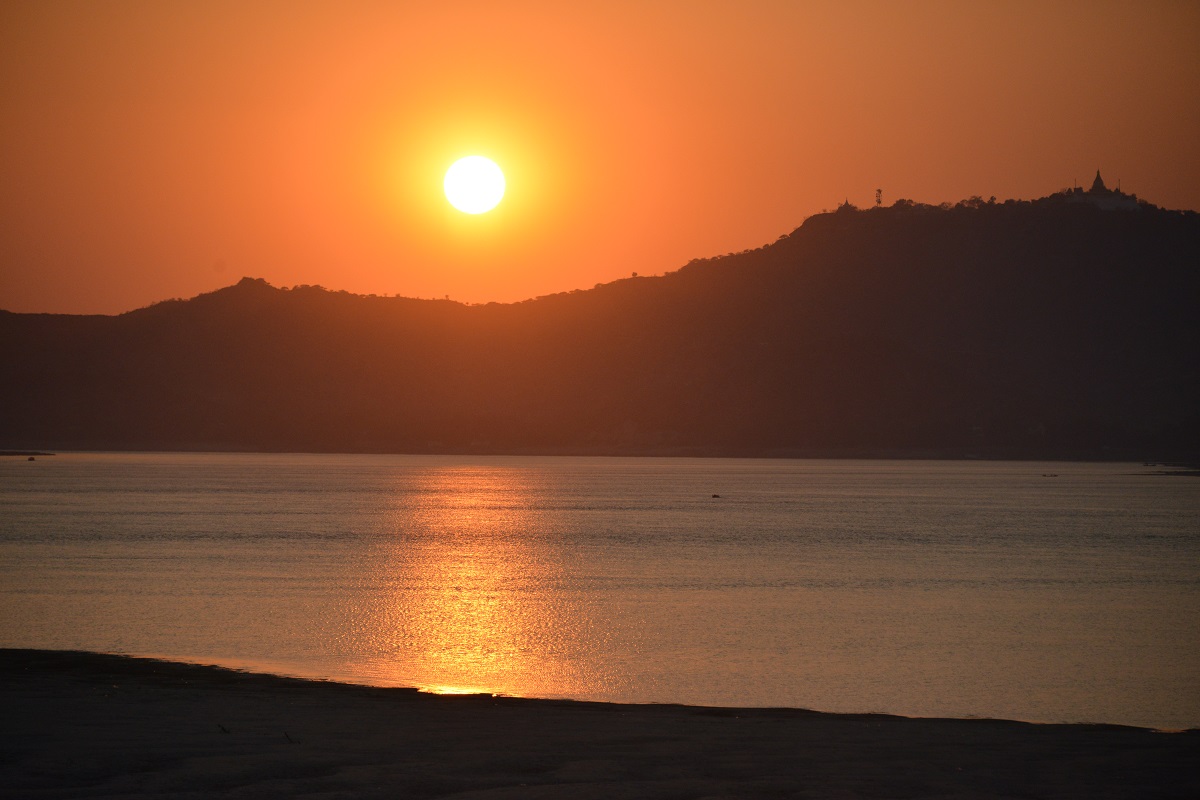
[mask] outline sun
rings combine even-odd
[[[505,177],[499,166],[488,158],[477,155],[471,155],[460,159],[450,166],[445,175],[444,182],[444,190],[446,198],[453,207],[467,214],[481,214],[489,211],[496,207],[504,196],[506,186]]]

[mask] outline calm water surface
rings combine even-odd
[[[800,707],[929,716],[990,716],[1042,721],[1101,721],[1174,728],[1200,725],[1200,479],[1160,475],[1134,464],[174,454],[63,454],[52,458],[0,460],[0,646],[71,648],[153,655],[385,685],[619,701]]]

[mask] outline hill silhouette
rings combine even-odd
[[[294,451],[1006,457],[1192,459],[1200,452],[1200,332],[1200,215],[1157,208],[1101,185],[1089,192],[1069,191],[1030,202],[968,202],[936,207],[907,202],[819,214],[769,246],[694,262],[663,276],[634,278],[514,304],[465,305],[449,301],[360,296],[313,287],[279,289],[254,278],[194,299],[169,301],[114,317],[0,313],[0,449],[196,449]]]

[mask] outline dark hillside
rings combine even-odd
[[[862,211],[847,208],[810,218],[800,229],[759,250],[691,263],[667,276],[637,278],[511,305],[466,306],[452,302],[354,296],[313,287],[280,290],[253,279],[188,301],[169,301],[116,317],[0,314],[0,449],[229,449],[430,452],[541,452],[1190,458],[1200,453],[1200,274],[1200,215],[1162,210],[1111,192],[1119,207],[1111,209],[1076,191],[1032,202],[931,207],[904,203]]]

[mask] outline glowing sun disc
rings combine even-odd
[[[500,202],[505,192],[506,185],[503,173],[495,163],[486,157],[475,155],[465,157],[452,164],[445,174],[444,183],[445,195],[450,204],[460,211],[470,214],[480,214],[491,210]]]

